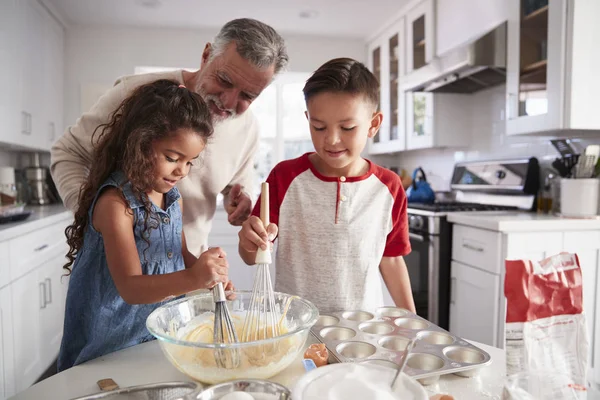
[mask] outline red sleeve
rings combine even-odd
[[[392,214],[392,229],[387,238],[383,257],[390,257],[405,256],[411,252],[411,248],[408,231],[407,202],[407,198],[399,176],[391,171],[375,165],[374,170],[374,174],[386,185],[394,199],[394,201],[391,212]]]
[[[310,168],[308,153],[298,158],[284,161],[276,165],[270,173],[267,179],[269,184],[270,218],[270,222],[279,226],[280,208],[283,202],[285,195],[293,180],[300,174]],[[260,205],[261,199],[260,195],[251,214],[260,218]]]

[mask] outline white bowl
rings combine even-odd
[[[362,376],[373,375],[368,378],[377,378],[382,386],[388,387],[395,374],[396,370],[382,365],[370,364],[338,363],[328,365],[311,370],[300,379],[292,390],[292,399],[297,400],[362,400],[375,397],[374,393],[366,393],[359,390],[352,391],[351,385],[357,383],[355,378],[347,378],[348,385],[343,385],[346,374],[358,374]],[[399,377],[396,383],[393,398],[400,400],[429,400],[426,391],[416,380],[403,373]],[[345,390],[337,396],[329,391],[332,385],[341,384],[339,388],[345,386]]]

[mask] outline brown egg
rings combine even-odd
[[[309,346],[304,354],[304,358],[308,358],[314,361],[315,365],[319,367],[326,365],[328,360],[328,351],[324,343],[320,343],[318,344],[313,344]]]

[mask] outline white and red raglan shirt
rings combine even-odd
[[[297,295],[314,303],[320,311],[362,310],[373,311],[384,303],[379,268],[382,257],[406,256],[411,250],[408,233],[407,212],[407,199],[398,175],[369,161],[369,170],[365,175],[357,177],[327,177],[320,174],[311,163],[307,153],[297,159],[282,161],[271,172],[268,178],[270,198],[270,222],[278,225],[277,250],[275,257],[275,291]],[[253,215],[260,216],[260,200],[253,209]]]

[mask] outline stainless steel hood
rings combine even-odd
[[[418,91],[450,93],[471,93],[504,83],[506,82],[507,23],[505,22],[483,36],[467,45],[454,49],[439,57],[434,58],[430,63],[405,77],[403,86],[409,91]]]

